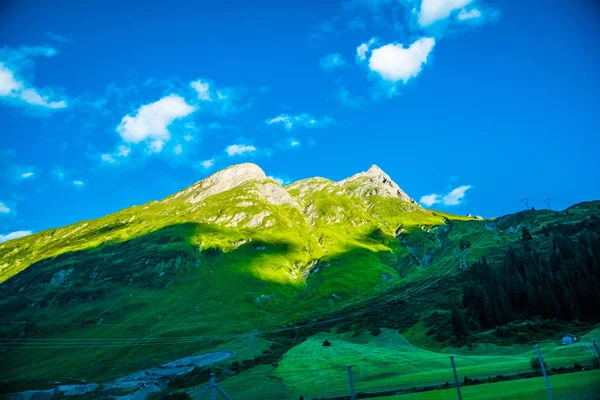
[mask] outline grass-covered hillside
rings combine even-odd
[[[281,364],[272,376],[284,379],[285,369],[297,364],[296,355],[310,350],[311,341],[296,349],[310,336],[324,330],[378,335],[385,327],[405,334],[428,350],[472,344],[480,334],[506,324],[506,337],[517,337],[519,323],[540,314],[520,297],[528,284],[515,290],[509,316],[502,293],[474,294],[465,289],[477,278],[489,286],[499,282],[484,274],[469,274],[474,264],[479,272],[483,261],[491,272],[502,266],[514,272],[540,255],[576,286],[578,279],[588,280],[598,266],[599,202],[583,203],[564,211],[527,211],[493,220],[481,220],[422,209],[376,166],[338,183],[322,178],[307,179],[283,187],[268,178],[255,164],[242,164],[225,169],[165,199],[129,208],[105,217],[45,231],[0,244],[0,391],[50,387],[54,381],[106,381],[186,356],[217,349],[233,351],[234,373]],[[570,324],[576,320],[584,330],[587,322],[595,320],[586,307],[570,314],[565,306],[559,315],[543,315]],[[556,255],[554,242],[559,236],[564,249],[570,239],[575,253],[588,252],[584,263],[570,261],[568,251]],[[496,302],[499,314],[486,315],[479,303]],[[507,265],[507,255],[517,252],[522,264]],[[539,275],[545,260],[522,276]],[[542,333],[531,332],[521,340],[531,340]],[[592,298],[594,282],[587,282]],[[584,301],[571,295],[571,303]]]

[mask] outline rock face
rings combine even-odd
[[[251,180],[266,180],[267,176],[263,170],[255,164],[251,163],[238,164],[217,172],[205,179],[196,183],[190,187],[166,199],[171,200],[182,196],[189,195],[188,201],[192,203],[196,203],[206,198],[216,194],[221,193]]]
[[[372,165],[368,171],[359,173],[339,182],[342,185],[353,188],[353,191],[359,195],[375,195],[397,197],[404,201],[416,203],[413,199],[408,196],[387,174],[376,165]]]

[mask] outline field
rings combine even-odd
[[[469,400],[485,400],[489,399],[500,400],[518,400],[549,399],[543,377],[519,380],[486,384],[461,388],[462,399]],[[554,395],[557,400],[592,400],[600,398],[600,370],[582,372],[552,376],[550,380]],[[456,389],[444,389],[440,390],[406,395],[381,397],[380,400],[444,400],[457,398]]]

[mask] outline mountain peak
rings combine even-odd
[[[340,182],[340,184],[355,183],[360,183],[360,187],[354,190],[362,195],[366,194],[367,195],[378,194],[384,196],[398,197],[406,202],[416,203],[413,199],[408,196],[383,170],[376,165],[374,163],[367,171],[356,174]]]
[[[176,194],[169,199],[173,199],[185,195],[190,195],[189,202],[196,203],[208,197],[228,190],[251,180],[256,180],[261,181],[267,179],[265,172],[257,165],[253,163],[243,163],[230,166],[214,173],[208,177],[196,183],[190,187]]]

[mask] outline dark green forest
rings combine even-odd
[[[469,315],[477,321],[481,327],[491,328],[519,320],[528,319],[538,316],[545,319],[554,319],[566,321],[597,320],[600,307],[600,221],[594,216],[580,223],[547,225],[533,236],[527,228],[522,227],[522,240],[516,245],[509,246],[500,265],[491,265],[486,258],[481,258],[465,271],[466,280],[463,286],[463,305]],[[455,333],[458,337],[465,329],[460,311],[455,310],[452,317]]]

